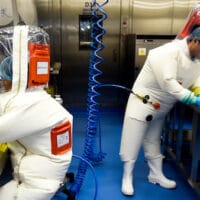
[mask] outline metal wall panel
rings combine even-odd
[[[200,2],[197,0],[164,0],[166,1],[160,0],[124,0],[122,3],[122,8],[124,11],[122,19],[127,19],[128,23],[127,33],[142,34],[165,35],[174,35],[178,33],[184,24],[187,17],[191,8],[194,4]]]
[[[145,34],[143,33],[150,34],[171,34],[172,30],[172,26],[173,8],[173,0],[164,0],[166,1],[160,0],[134,0],[133,3],[133,32],[137,34]]]
[[[191,8],[191,4],[190,1],[186,0],[178,0],[174,1],[173,15],[172,22],[172,32],[170,32],[174,35],[178,34],[180,30],[181,30],[184,25],[186,21],[186,19],[189,13]]]
[[[59,0],[35,0],[36,3],[38,16],[39,26],[43,27],[45,31],[46,30],[49,33],[51,41],[51,62],[53,63],[61,60],[62,53],[61,52],[62,34],[61,36],[62,31],[62,27],[61,6],[61,1]]]

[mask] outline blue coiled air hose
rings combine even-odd
[[[87,131],[85,139],[84,151],[82,157],[84,159],[89,162],[100,162],[106,156],[101,150],[101,143],[100,145],[100,149],[99,153],[95,153],[94,149],[96,136],[97,131],[99,123],[99,104],[96,99],[101,94],[97,91],[100,85],[101,85],[97,79],[102,73],[97,67],[105,60],[97,54],[104,49],[104,45],[101,40],[106,31],[101,24],[107,17],[107,13],[101,8],[109,2],[106,0],[104,3],[100,4],[95,1],[93,3],[94,7],[96,7],[92,12],[92,26],[91,37],[92,39],[90,57],[89,71],[88,90],[88,102],[87,106],[88,112],[88,116]],[[80,161],[74,184],[71,186],[70,191],[74,196],[78,193],[82,185],[88,166],[86,162]]]
[[[78,159],[87,164],[87,166],[89,166],[93,175],[95,183],[95,192],[93,200],[96,200],[98,191],[98,183],[95,171],[93,167],[90,162],[89,162],[85,159],[77,155],[73,155],[73,157]]]

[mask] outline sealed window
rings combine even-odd
[[[91,48],[92,39],[91,36],[92,24],[92,19],[94,24],[99,18],[103,17],[98,15],[95,22],[94,19],[95,18],[91,15],[80,15],[79,18],[79,50],[90,50]],[[97,27],[93,27],[97,32],[94,34],[97,35],[101,33],[101,29]]]

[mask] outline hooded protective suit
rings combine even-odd
[[[150,171],[148,178],[150,182],[157,183],[166,188],[173,188],[177,185],[175,182],[165,178],[162,172],[162,155],[160,151],[160,140],[164,118],[167,113],[172,107],[176,101],[180,101],[187,96],[194,96],[188,88],[193,85],[200,75],[200,62],[196,59],[191,59],[186,39],[181,40],[176,40],[154,49],[150,51],[145,63],[137,79],[134,84],[133,89],[134,93],[142,96],[149,95],[152,102],[160,102],[160,109],[156,110],[150,103],[143,103],[143,101],[136,96],[131,94],[129,98],[124,119],[123,129],[122,134],[120,152],[121,159],[124,163],[124,172],[122,182],[122,192],[126,195],[133,195],[134,191],[132,184],[132,171],[142,143],[144,148],[145,156],[147,158]],[[199,85],[198,82],[195,83]]]
[[[38,86],[27,88],[29,70],[27,66],[31,56],[27,47],[33,36],[36,36],[38,44],[42,37],[46,37],[46,33],[38,28],[25,26],[19,26],[2,31],[9,33],[14,32],[13,37],[13,48],[7,48],[6,51],[12,50],[13,62],[13,70],[12,87],[10,91],[0,95],[0,143],[7,142],[11,153],[11,157],[13,168],[13,173],[14,179],[0,188],[0,199],[13,200],[25,200],[29,199],[40,200],[48,200],[52,198],[60,186],[63,182],[70,163],[72,156],[71,142],[72,138],[72,115],[48,94],[44,91],[43,86]]]

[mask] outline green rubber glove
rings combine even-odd
[[[190,105],[196,104],[197,100],[197,97],[191,92],[187,94],[187,95],[180,101],[185,104]]]

